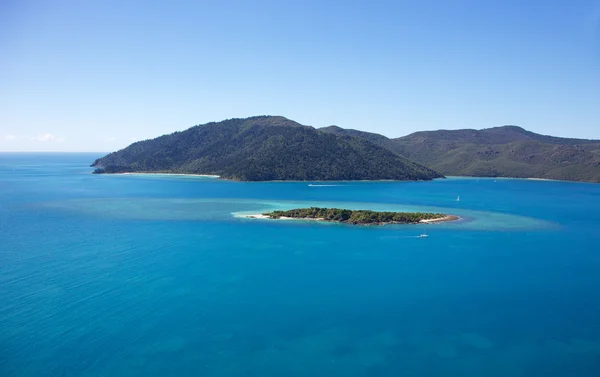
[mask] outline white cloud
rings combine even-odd
[[[8,141],[12,141],[17,139],[18,138],[14,135],[12,135],[8,134],[3,137],[3,140]]]
[[[57,137],[56,135],[50,133],[47,133],[43,134],[39,134],[36,138],[37,141],[44,142],[63,142],[66,140],[65,139],[61,137]]]

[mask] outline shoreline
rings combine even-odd
[[[325,219],[321,218],[300,218],[288,217],[282,216],[276,219],[270,217],[270,216],[262,214],[252,214],[248,215],[244,215],[241,217],[245,218],[256,219],[280,220],[302,220],[315,221],[332,222],[330,221],[326,221]]]
[[[455,215],[447,215],[447,216],[440,218],[432,219],[428,219],[420,220],[419,223],[423,223],[427,224],[432,223],[436,223],[445,222],[456,221],[460,219],[460,217]]]
[[[184,176],[197,177],[216,178],[220,178],[220,176],[218,175],[201,174],[179,173],[170,173],[150,172],[124,172],[120,173],[109,173],[107,174],[116,175],[151,175],[174,176]],[[102,173],[105,174],[107,173]]]
[[[312,218],[290,217],[286,217],[282,216],[278,218],[273,218],[267,215],[261,214],[250,214],[246,215],[239,216],[239,217],[251,219],[276,220],[295,220],[316,221],[320,221],[330,223],[347,223],[342,221],[333,221],[327,220],[323,218]],[[408,223],[390,222],[374,224],[351,224],[354,225],[376,225],[399,224],[405,225],[414,224],[431,224],[449,222],[460,220],[460,217],[455,215],[448,215],[440,218],[421,220],[417,223]]]
[[[429,182],[440,179],[447,179],[444,177],[434,178],[430,180],[395,180],[391,179],[369,180],[244,180],[232,178],[224,178],[220,175],[204,174],[182,173],[156,172],[103,172],[101,173],[93,173],[91,174],[106,175],[154,175],[177,176],[191,176],[212,178],[216,178],[228,181],[247,183],[309,183],[309,186],[319,187],[322,186],[343,186],[348,183],[376,183],[387,182],[391,183],[404,182],[410,183],[411,182]],[[339,184],[327,185],[321,185],[318,183],[337,183]]]
[[[326,185],[319,185],[319,183],[331,182],[336,183],[343,183],[340,185],[330,185],[333,186],[343,186],[349,183],[379,183],[388,182],[392,183],[407,182],[431,182],[439,180],[452,179],[473,179],[504,180],[546,181],[549,182],[558,182],[592,184],[597,184],[600,182],[575,180],[565,180],[545,178],[525,177],[506,177],[502,176],[498,177],[461,176],[449,176],[430,179],[432,180],[391,180],[387,179],[375,180],[265,180],[255,181],[224,178],[218,175],[206,174],[178,173],[157,172],[121,172],[117,173],[100,173],[104,175],[165,175],[216,178],[236,182],[256,183],[267,182],[278,182],[285,183],[289,182],[304,183],[310,183],[309,186],[318,187]],[[0,152],[1,153],[18,153],[16,152]]]

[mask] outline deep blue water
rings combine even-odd
[[[600,376],[600,185],[530,180],[452,178],[430,182],[352,182],[309,187],[309,182],[240,183],[204,178],[147,176],[94,176],[88,166],[97,156],[92,154],[0,154],[0,376],[220,376]],[[240,218],[240,214],[312,205],[376,209],[431,209],[460,215],[464,220],[446,224],[367,227],[297,221],[275,221]],[[428,239],[414,238],[426,228]]]

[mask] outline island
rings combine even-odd
[[[95,174],[141,173],[216,175],[222,179],[243,181],[334,181],[373,180],[424,181],[451,176],[503,177],[600,182],[600,140],[562,138],[537,134],[517,126],[504,126],[478,130],[471,129],[453,130],[421,131],[397,138],[389,138],[379,134],[333,126],[314,128],[280,116],[257,116],[241,119],[230,119],[198,125],[185,130],[134,143],[125,148],[95,160],[92,164]]]
[[[241,181],[270,181],[293,180],[297,181],[400,180],[426,181],[444,176],[422,165],[418,164],[368,140],[322,132],[312,127],[303,125],[283,117],[273,116],[258,116],[242,119],[235,119],[195,126],[186,130],[134,143],[124,149],[109,154],[93,162],[94,174],[145,173],[218,175],[222,179]]]
[[[359,225],[409,224],[443,222],[458,220],[458,216],[439,213],[405,212],[380,212],[368,210],[356,210],[333,208],[327,208],[312,207],[287,210],[277,210],[257,215],[248,215],[249,218],[278,219],[292,219],[311,220],[346,223]]]

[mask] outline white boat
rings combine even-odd
[[[422,235],[417,236],[417,238],[427,238],[428,236],[427,232],[426,231],[425,229],[424,233],[420,234]]]
[[[458,196],[456,200],[457,202],[460,201],[460,196]]]

